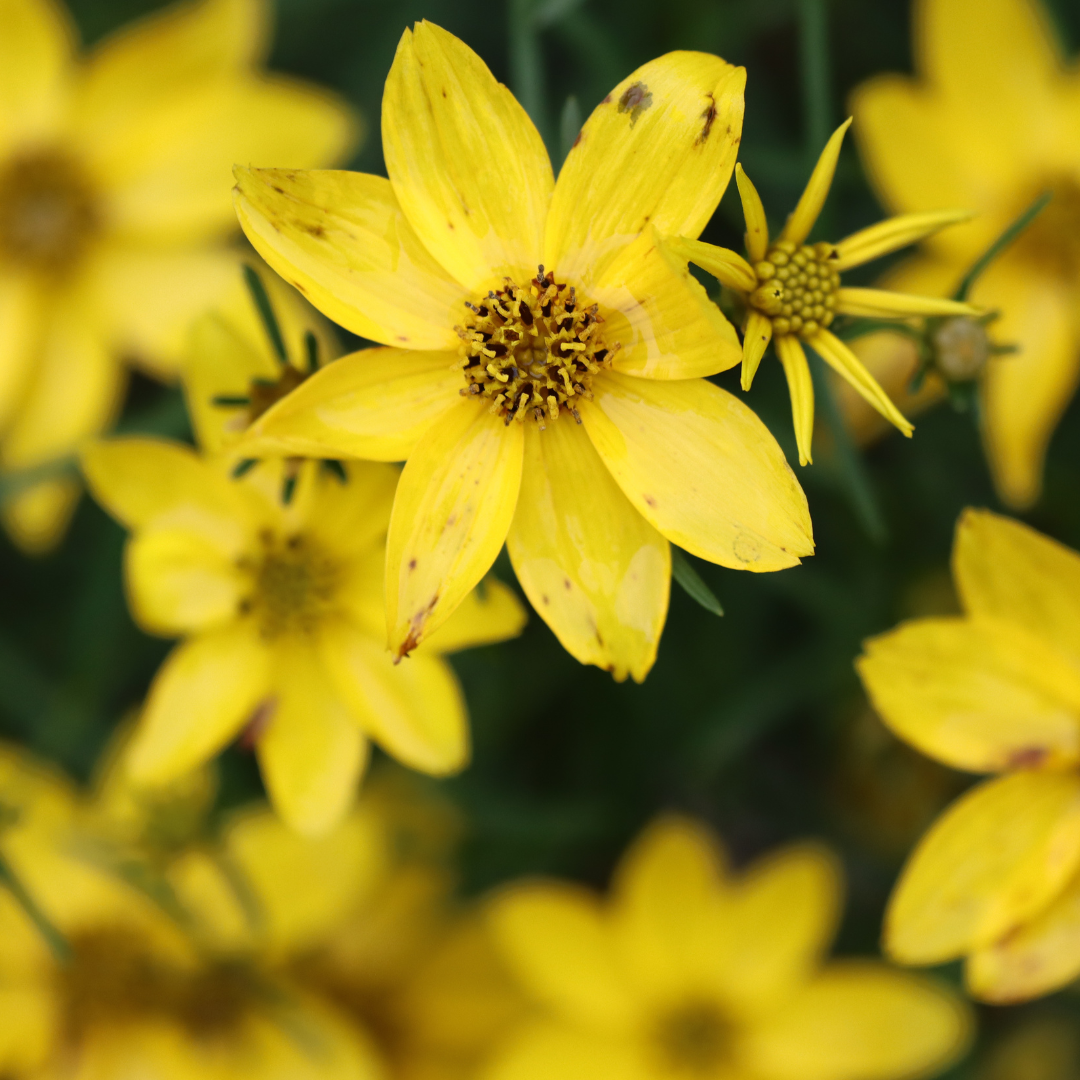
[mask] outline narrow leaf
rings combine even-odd
[[[694,601],[716,616],[723,616],[724,612],[719,601],[691,564],[682,550],[672,545],[671,551],[672,559],[672,577]]]

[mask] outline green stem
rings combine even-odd
[[[62,964],[69,962],[72,954],[70,944],[46,915],[28,891],[5,858],[0,854],[0,886],[5,887],[33,924],[47,944],[57,961]]]
[[[798,0],[800,57],[803,96],[806,151],[810,167],[814,165],[831,132],[832,118],[830,79],[830,61],[828,35],[827,0]]]
[[[810,363],[816,398],[833,440],[838,464],[850,504],[866,535],[875,543],[883,543],[887,538],[887,528],[871,482],[862,459],[846,426],[823,362]]]
[[[976,281],[998,255],[1014,241],[1033,221],[1052,199],[1052,192],[1047,191],[1042,194],[1006,228],[972,266],[962,280],[953,296],[955,300],[966,301],[970,292]]]
[[[283,365],[288,365],[288,357],[282,333],[271,302],[261,278],[252,266],[244,263],[243,272],[246,283],[278,360]]]
[[[535,9],[535,0],[509,0],[510,67],[512,88],[515,95],[547,142],[544,76],[542,53]]]

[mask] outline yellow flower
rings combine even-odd
[[[574,657],[641,681],[653,664],[669,601],[671,541],[708,560],[737,569],[770,571],[793,565],[813,549],[806,500],[772,435],[748,408],[704,378],[739,362],[737,335],[680,260],[664,249],[658,234],[700,234],[730,178],[741,130],[744,72],[709,54],[675,52],[642,66],[616,87],[583,127],[556,183],[541,138],[521,107],[463,42],[425,21],[401,39],[383,99],[383,144],[389,179],[342,172],[238,169],[237,207],[242,227],[265,260],[332,320],[387,347],[354,353],[318,374],[254,425],[254,445],[310,455],[406,461],[387,541],[387,619],[390,648],[403,657],[441,625],[491,565],[505,540],[523,591]]]
[[[814,392],[803,344],[807,344],[869,404],[909,438],[913,429],[851,349],[829,329],[836,315],[905,319],[915,315],[951,315],[978,314],[971,306],[949,300],[841,285],[841,273],[908,245],[969,216],[966,212],[936,211],[893,218],[858,232],[837,243],[806,243],[828,195],[849,118],[830,138],[796,207],[776,241],[771,242],[761,199],[740,165],[735,170],[746,222],[747,261],[735,252],[691,239],[677,237],[671,248],[711,273],[742,297],[747,306],[743,345],[742,388],[748,391],[765,350],[772,341],[785,372],[791,398],[794,425],[801,465],[810,463],[814,420]]]
[[[894,732],[937,760],[968,772],[1000,774],[973,787],[942,814],[911,855],[890,902],[884,933],[885,947],[899,962],[930,965],[965,956],[967,986],[976,997],[995,1002],[1023,1000],[1057,989],[1080,973],[1080,556],[1019,523],[984,511],[968,511],[959,519],[952,568],[965,614],[959,617],[917,619],[868,642],[857,666],[874,706]]]
[[[340,102],[304,83],[263,73],[270,16],[266,0],[202,0],[128,26],[79,58],[68,13],[49,0],[3,0],[0,9],[0,274],[0,467],[26,471],[66,457],[83,439],[104,429],[117,411],[124,387],[124,357],[160,378],[174,375],[182,339],[192,317],[216,297],[235,272],[235,256],[222,244],[233,228],[228,193],[229,170],[237,160],[280,160],[303,167],[336,161],[356,142],[357,120]],[[53,476],[27,488],[5,504],[2,517],[15,538],[28,549],[48,548],[61,533],[78,492],[74,480]]]
[[[1046,445],[1080,377],[1080,333],[1075,300],[1080,273],[1080,145],[1075,134],[1080,73],[1067,67],[1041,8],[1034,0],[923,0],[914,9],[918,77],[878,76],[855,91],[853,106],[866,168],[884,204],[898,211],[919,212],[942,204],[963,205],[979,215],[971,225],[938,237],[891,279],[896,287],[948,293],[990,242],[1042,192],[1051,191],[1054,199],[1019,240],[1006,250],[977,282],[972,297],[983,308],[1001,310],[994,337],[1022,347],[1019,356],[988,357],[980,386],[984,439],[998,491],[1008,504],[1023,508],[1038,499]],[[875,371],[901,385],[913,371],[910,347],[898,342],[893,350],[878,349]]]
[[[149,632],[184,638],[155,677],[131,748],[130,768],[145,783],[164,783],[212,757],[247,727],[273,804],[295,828],[314,832],[327,828],[347,810],[367,760],[369,738],[410,766],[438,774],[459,770],[468,758],[467,718],[460,688],[440,653],[516,635],[524,622],[521,607],[507,587],[490,580],[483,599],[473,593],[441,636],[408,664],[393,665],[383,638],[384,540],[397,477],[391,465],[349,464],[344,479],[311,461],[300,467],[292,501],[283,505],[280,494],[287,462],[265,462],[242,479],[230,479],[225,460],[201,458],[189,448],[161,440],[132,438],[94,444],[84,450],[83,467],[95,497],[133,533],[126,555],[127,590],[135,619]]]
[[[736,876],[727,869],[711,835],[692,822],[672,818],[654,824],[625,856],[616,873],[612,898],[604,903],[580,886],[554,883],[516,884],[494,899],[491,917],[503,951],[525,985],[548,1014],[522,1028],[488,1075],[494,1080],[584,1080],[598,1076],[610,1080],[723,1080],[751,1076],[759,1080],[885,1080],[935,1072],[959,1055],[965,1046],[970,1020],[963,1003],[935,984],[868,961],[820,962],[837,921],[841,884],[835,861],[817,846],[795,846],[765,858]]]
[[[0,834],[0,848],[36,903],[65,938],[68,955],[57,957],[5,890],[0,893],[0,1067],[6,1075],[103,1078],[135,1075],[176,1080],[268,1080],[286,1075],[297,1080],[376,1080],[381,1075],[377,1056],[368,1039],[327,1002],[307,990],[270,962],[286,947],[300,948],[345,907],[340,895],[360,892],[380,869],[378,839],[370,823],[355,814],[330,840],[309,841],[301,858],[289,850],[290,836],[269,814],[249,815],[231,827],[227,842],[207,858],[201,878],[181,859],[164,879],[129,860],[117,860],[98,827],[102,818],[60,778],[48,776],[11,750],[0,753],[5,806],[20,817]],[[271,928],[262,939],[274,945],[257,956],[238,947],[229,952],[207,933],[208,896],[220,897],[226,879],[236,888],[264,884],[254,874],[268,845],[276,860],[272,868],[307,873],[303,890],[291,878],[288,904],[275,909],[260,892],[254,899]],[[170,914],[151,897],[169,898]]]

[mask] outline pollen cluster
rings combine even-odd
[[[681,1075],[708,1077],[715,1076],[728,1057],[731,1047],[731,1029],[728,1022],[711,1002],[688,1002],[663,1015],[653,1033],[665,1070]]]
[[[0,168],[0,257],[33,270],[58,273],[76,262],[100,223],[98,206],[93,187],[76,162],[59,153],[42,151],[14,158]]]
[[[610,366],[619,344],[606,345],[598,330],[603,321],[596,304],[588,305],[577,295],[575,287],[555,281],[555,276],[541,265],[536,276],[523,288],[507,277],[503,287],[475,304],[465,304],[471,314],[464,326],[454,327],[461,338],[461,365],[467,385],[459,393],[486,397],[491,403],[491,409],[508,423],[532,418],[542,430],[548,421],[556,421],[564,409],[580,424],[579,403],[592,397],[591,384],[596,373]]]
[[[251,576],[252,590],[240,603],[241,614],[253,616],[257,620],[261,636],[266,640],[272,640],[286,634],[310,634],[332,609],[339,578],[339,567],[301,534],[280,537],[265,529],[259,536],[261,551],[254,557],[246,554],[237,560],[237,567]]]
[[[826,243],[799,246],[787,241],[780,241],[768,251],[764,260],[756,264],[753,269],[760,285],[749,295],[749,303],[772,320],[774,335],[795,334],[808,339],[821,327],[828,327],[834,319],[835,293],[840,283],[840,274],[830,263],[836,258],[834,245]]]

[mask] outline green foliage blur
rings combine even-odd
[[[819,553],[799,568],[767,576],[739,573],[691,560],[726,612],[720,619],[676,587],[656,666],[642,687],[576,663],[535,615],[520,640],[455,656],[472,714],[475,760],[464,774],[439,785],[467,815],[462,887],[473,893],[514,875],[551,872],[602,884],[625,843],[660,809],[684,809],[715,824],[740,861],[793,837],[820,836],[843,854],[850,893],[840,952],[875,952],[884,903],[905,853],[939,809],[969,781],[901,747],[869,713],[851,664],[863,639],[909,616],[953,610],[948,560],[955,520],[964,506],[997,507],[973,418],[945,405],[919,418],[916,438],[887,437],[850,461],[823,440],[814,465],[798,471],[810,501]],[[370,0],[280,0],[271,65],[336,89],[361,110],[368,134],[351,167],[383,173],[378,131],[381,90],[402,28],[428,17],[467,41],[531,109],[557,163],[562,158],[560,122],[572,94],[583,117],[633,67],[672,48],[711,51],[749,69],[742,161],[773,212],[793,207],[821,145],[813,130],[840,122],[849,90],[876,71],[911,71],[910,5],[902,0],[830,0],[826,3],[828,116],[812,116],[804,86],[805,5],[798,0]],[[33,562],[0,540],[0,736],[24,744],[86,780],[113,728],[139,704],[170,643],[142,634],[127,613],[121,574],[122,530],[86,497],[59,551]],[[1080,548],[1080,402],[1074,401],[1050,445],[1044,497],[1028,519],[1035,527]],[[843,236],[881,218],[849,140],[826,213],[828,234]],[[190,438],[178,390],[135,378],[120,425],[125,429]],[[796,461],[787,394],[779,364],[765,361],[749,401]],[[69,0],[87,43],[158,5],[157,0]],[[253,758],[234,748],[224,757],[222,807],[248,800],[260,790]],[[741,215],[733,184],[703,239],[741,249]],[[1021,1009],[984,1011],[989,1030],[1018,1023],[1024,1015],[1080,1010],[1075,998],[1059,997]],[[1070,54],[1080,48],[1080,6],[1072,0],[1049,4]],[[739,394],[737,368],[716,380]],[[507,582],[514,578],[504,557],[495,570]]]

